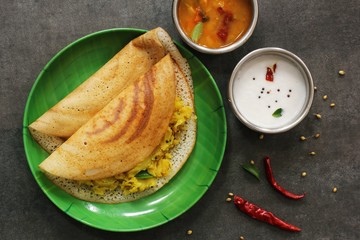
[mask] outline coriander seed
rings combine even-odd
[[[301,176],[304,177],[308,174],[306,173],[305,171],[301,173]]]
[[[321,114],[314,114],[317,119],[321,119],[322,115],[321,117]]]
[[[190,235],[194,232],[192,230],[188,230],[187,233],[189,235]]]
[[[338,74],[341,76],[344,76],[345,75],[345,71],[343,70],[339,70]]]

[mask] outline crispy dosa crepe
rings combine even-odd
[[[47,177],[55,184],[70,194],[78,198],[86,201],[106,203],[116,203],[132,201],[136,200],[151,194],[157,191],[172,179],[188,159],[194,147],[196,140],[196,118],[194,106],[193,91],[189,84],[189,81],[185,76],[177,64],[174,63],[176,80],[176,94],[184,103],[184,104],[192,109],[192,114],[191,118],[187,120],[185,129],[181,131],[178,138],[181,142],[168,152],[173,156],[171,159],[171,168],[169,173],[167,176],[160,178],[156,178],[156,185],[153,187],[144,191],[129,194],[125,194],[119,187],[111,191],[107,191],[104,195],[98,195],[93,192],[89,186],[85,185],[78,181],[63,178],[47,173]]]
[[[176,96],[182,100],[184,104],[192,109],[192,117],[186,120],[186,127],[176,135],[181,142],[169,151],[172,156],[170,172],[164,177],[156,178],[156,186],[141,192],[126,194],[119,188],[112,191],[108,191],[103,195],[97,195],[89,187],[74,179],[102,179],[106,176],[112,176],[119,172],[132,168],[138,162],[152,154],[150,149],[156,147],[160,135],[164,135],[162,128],[165,124],[167,116],[154,121],[155,117],[151,118],[152,127],[157,122],[156,128],[147,129],[143,123],[150,121],[150,117],[146,120],[145,113],[141,118],[135,117],[134,112],[139,111],[145,111],[145,82],[149,77],[143,77],[139,80],[135,80],[119,91],[117,96],[112,97],[113,101],[109,103],[91,117],[87,117],[89,122],[80,126],[78,130],[73,130],[75,134],[64,143],[67,137],[62,138],[48,134],[39,129],[32,128],[37,124],[28,126],[30,131],[37,142],[47,151],[52,154],[39,167],[51,181],[64,190],[78,198],[89,201],[108,203],[115,203],[135,200],[155,192],[168,182],[181,168],[191,153],[196,141],[196,119],[193,95],[193,86],[190,67],[180,53],[170,37],[163,29],[158,28],[151,31],[160,42],[165,49],[165,54],[170,54],[173,60],[172,65],[175,73],[176,83]],[[115,109],[120,107],[119,97],[131,103],[136,98],[142,102],[140,109],[132,105],[128,105],[124,115],[116,113]],[[157,65],[147,75],[158,76],[166,74],[173,70],[166,67],[160,71]],[[174,104],[174,100],[168,96],[162,95],[156,98],[160,104],[169,103]],[[47,128],[61,128],[64,126],[56,122],[54,126],[49,122]],[[165,93],[170,86],[159,85],[161,93]],[[130,128],[129,134],[123,124],[130,126],[130,122],[139,126]],[[167,105],[162,107],[163,110],[157,110],[158,113],[167,108],[170,114],[173,107]],[[123,142],[131,143],[133,147],[123,147]],[[123,153],[117,156],[118,149],[124,149]],[[134,89],[139,88],[137,98]],[[109,105],[115,108],[111,112]],[[115,124],[112,128],[114,132],[110,131],[111,125]],[[90,159],[90,166],[87,162],[86,158]],[[141,160],[140,155],[146,156]],[[169,65],[162,62],[162,66]],[[118,158],[125,155],[124,159]],[[165,59],[161,61],[170,62]],[[166,84],[164,78],[162,82]],[[67,108],[66,103],[63,108]],[[129,121],[125,121],[126,116]],[[79,96],[83,93],[79,92]]]
[[[88,79],[29,126],[31,128],[45,134],[53,136],[68,138],[85,123],[115,97],[116,95],[146,72],[156,63],[166,55],[166,48],[159,39],[158,34],[162,29],[158,28],[144,34],[133,40],[128,44]]]
[[[57,148],[69,137],[86,122],[99,111],[119,93],[143,74],[154,64],[164,57],[168,52],[175,61],[188,83],[191,89],[193,86],[190,67],[185,59],[184,59],[168,34],[164,29],[158,27],[144,34],[133,40],[128,44],[93,75],[77,88],[58,103],[46,112],[28,127],[33,137],[47,152],[51,153]]]
[[[174,65],[170,56],[168,55],[151,68],[148,72],[124,90],[99,112],[77,131],[45,160],[39,166],[41,170],[56,176],[68,179],[79,180],[91,180],[109,177],[129,170],[149,156],[160,143],[165,133],[174,109],[174,105],[176,93],[175,76]]]

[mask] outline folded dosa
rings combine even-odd
[[[52,175],[73,180],[91,180],[104,178],[128,171],[151,154],[160,143],[165,133],[174,109],[174,104],[176,95],[175,68],[172,58],[167,55],[136,81],[126,88],[99,112],[87,122],[45,160],[39,166],[41,170]]]
[[[29,128],[46,135],[68,138],[77,130],[116,96],[120,92],[146,72],[156,63],[166,55],[167,49],[163,43],[163,39],[159,39],[159,35],[166,33],[162,28],[156,28],[136,38],[129,43],[113,57],[102,67],[89,78],[63,99],[32,123]]]
[[[170,150],[171,157],[171,166],[172,166],[168,175],[160,178],[156,178],[156,185],[144,191],[128,194],[124,194],[123,190],[119,187],[111,191],[107,191],[102,195],[94,194],[93,190],[82,183],[82,181],[70,180],[46,173],[46,176],[56,185],[65,191],[77,198],[92,202],[111,203],[115,203],[133,201],[152,194],[160,189],[172,179],[182,167],[189,157],[194,147],[196,140],[196,119],[193,95],[192,89],[190,85],[189,79],[187,79],[177,64],[174,64],[175,68],[176,84],[176,95],[183,101],[184,105],[189,107],[193,110],[193,114],[191,118],[187,120],[186,127],[181,131],[177,137],[180,143]]]

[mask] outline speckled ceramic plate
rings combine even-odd
[[[40,187],[53,203],[63,211],[76,220],[93,227],[105,230],[122,232],[143,230],[158,226],[167,222],[182,214],[197,202],[207,190],[214,179],[221,164],[226,144],[226,120],[221,95],[211,75],[199,60],[189,51],[177,44],[183,56],[187,58],[191,67],[194,81],[195,103],[198,119],[198,129],[196,145],[190,157],[184,166],[172,180],[156,193],[142,199],[131,202],[111,205],[82,201],[71,196],[54,185],[39,171],[38,166],[48,155],[31,137],[27,127],[32,122],[48,109],[60,100],[103,65],[117,52],[131,40],[146,31],[135,29],[111,29],[94,33],[77,40],[59,52],[45,67],[36,80],[27,100],[24,116],[23,136],[26,155],[31,171]]]

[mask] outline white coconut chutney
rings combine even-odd
[[[304,76],[297,64],[289,59],[280,55],[270,54],[263,54],[250,59],[242,64],[234,75],[232,92],[234,104],[244,119],[259,128],[276,129],[286,126],[297,120],[304,110],[306,106],[308,96],[307,93],[307,84]],[[273,74],[273,81],[266,80],[266,75],[269,67]]]

